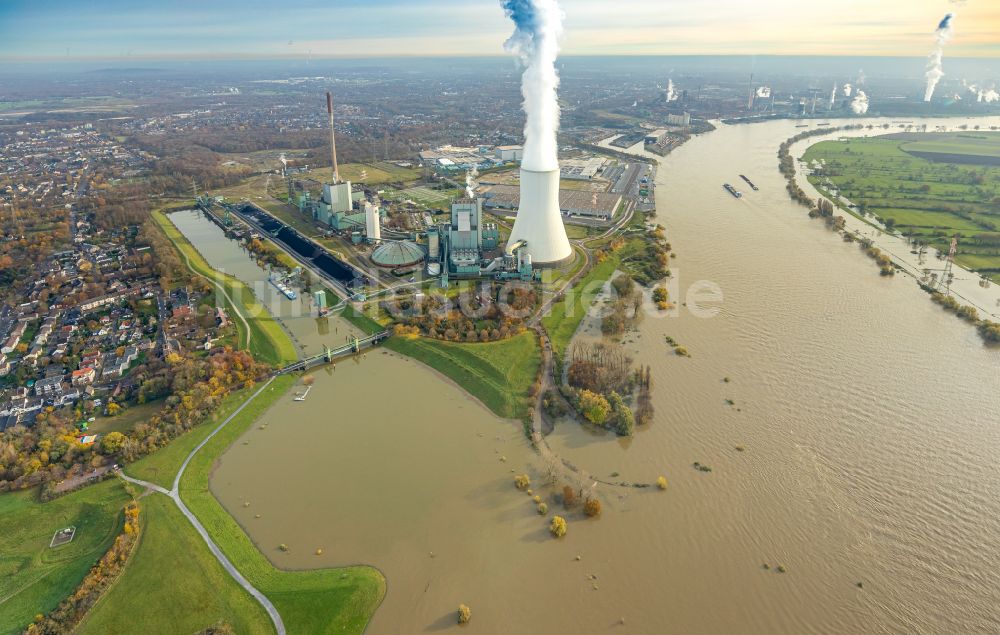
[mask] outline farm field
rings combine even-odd
[[[957,263],[1000,281],[1000,133],[972,131],[964,133],[893,134],[880,137],[821,142],[809,148],[803,158],[812,171],[809,180],[840,207],[858,216],[880,220],[889,228],[946,252],[953,236],[958,236]],[[937,260],[932,258],[928,266],[934,267]]]

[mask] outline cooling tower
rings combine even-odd
[[[559,185],[560,173],[558,169],[549,171],[535,171],[522,168],[520,172],[520,204],[516,219],[508,243],[509,247],[519,241],[526,241],[524,251],[531,256],[533,263],[537,266],[553,265],[572,257],[572,250],[565,231],[561,217],[559,203]]]

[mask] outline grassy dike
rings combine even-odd
[[[118,581],[92,608],[76,631],[82,635],[144,633],[195,633],[213,624],[229,623],[237,633],[258,634],[273,633],[273,627],[263,607],[237,585],[212,555],[205,543],[171,500],[159,494],[150,494],[140,500],[142,526],[139,544]]]
[[[151,499],[163,499],[165,507],[155,503],[143,524],[148,528],[122,579],[94,609],[81,633],[124,633],[139,630],[149,633],[193,632],[224,620],[241,633],[273,633],[273,626],[261,606],[248,595],[222,569],[193,528],[170,501],[158,493],[143,498],[144,508]],[[213,464],[250,426],[294,385],[298,378],[282,375],[200,450],[188,465],[180,484],[181,496],[225,554],[248,580],[276,605],[289,633],[361,633],[385,595],[385,580],[377,570],[364,566],[303,571],[282,571],[271,564],[208,489]],[[202,424],[166,447],[126,468],[135,478],[147,478],[169,488],[182,462],[196,445],[257,388],[231,394],[213,416],[213,423]]]
[[[526,332],[506,340],[483,343],[455,343],[417,336],[394,336],[385,341],[382,346],[393,351],[417,360],[446,376],[482,402],[497,415],[506,418],[521,418],[527,414],[528,405],[526,399],[530,388],[535,379],[541,356],[534,334]],[[366,315],[357,313],[353,307],[347,307],[340,316],[366,333],[378,332],[386,327]]]
[[[480,400],[497,415],[508,418],[522,418],[527,414],[528,406],[526,398],[536,375],[541,359],[534,333],[526,332],[509,339],[495,342],[462,344],[414,336],[395,336],[386,341],[385,347],[418,360],[447,376]]]
[[[233,321],[240,333],[240,342],[245,343],[249,335],[249,349],[256,359],[278,366],[297,360],[297,354],[294,345],[279,323],[270,315],[244,283],[232,276],[218,272],[212,268],[204,258],[163,213],[153,212],[152,217],[184,259],[193,272],[213,283],[219,291],[219,298],[230,312],[241,314],[246,320],[246,325],[237,315],[233,315]]]
[[[379,571],[367,566],[299,571],[282,571],[271,564],[209,490],[209,478],[213,464],[261,415],[295,383],[296,378],[287,376],[276,379],[271,388],[249,405],[207,444],[191,461],[181,481],[180,492],[184,501],[197,516],[226,555],[248,580],[276,605],[289,633],[362,633],[384,596],[385,580]]]
[[[0,498],[0,634],[20,633],[37,614],[51,611],[76,588],[92,566],[102,557],[122,530],[123,520],[122,509],[130,497],[118,481],[110,480],[96,484],[44,503],[38,501],[38,489],[3,494]],[[76,526],[76,534],[72,542],[53,548],[49,545],[55,531],[70,526]]]

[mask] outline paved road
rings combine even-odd
[[[121,472],[119,474],[124,480],[170,497],[204,540],[212,553],[227,572],[251,595],[262,605],[269,615],[279,635],[286,635],[286,630],[278,610],[268,598],[248,581],[224,554],[195,515],[189,509],[178,494],[180,481],[189,463],[198,452],[205,445],[252,401],[269,387],[275,377],[271,377],[189,453],[175,477],[171,491],[156,484],[130,477]]]

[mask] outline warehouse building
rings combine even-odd
[[[560,189],[559,194],[560,211],[567,216],[581,216],[590,218],[606,220],[612,218],[622,201],[622,195],[613,193]],[[488,188],[483,194],[486,208],[508,211],[518,210],[520,203],[520,190],[518,186],[506,185],[495,185]]]

